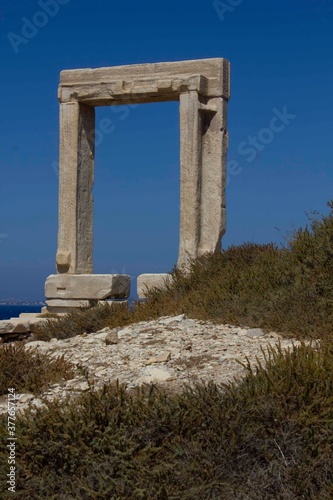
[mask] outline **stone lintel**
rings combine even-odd
[[[230,65],[226,59],[218,58],[197,60],[109,67],[104,68],[69,70],[62,71],[60,75],[59,98],[60,102],[66,102],[79,101],[89,105],[96,106],[115,104],[125,104],[133,102],[153,102],[178,100],[181,93],[194,90],[206,97],[222,97],[228,100],[230,96]]]
[[[126,299],[130,293],[130,275],[104,274],[57,274],[48,277],[45,284],[45,293],[46,299],[77,299],[98,300],[110,298],[121,299]]]
[[[166,282],[171,279],[171,275],[166,273],[155,274],[151,274],[142,274],[137,277],[137,293],[139,298],[145,298],[148,290],[152,288],[164,288]]]
[[[116,66],[97,68],[93,68],[66,70],[61,71],[60,76],[60,85],[69,85],[87,83],[106,83],[118,80],[141,81],[139,80],[163,81],[181,77],[185,79],[195,75],[203,75],[207,78],[219,79],[222,88],[229,88],[229,68],[230,64],[226,59],[220,58],[210,58],[206,59],[140,64]]]
[[[59,100],[63,103],[74,102],[78,101],[91,106],[99,106],[151,102],[162,102],[178,100],[181,93],[196,90],[201,96],[218,96],[223,93],[218,79],[208,79],[201,75],[194,75],[188,79],[178,78],[171,80],[162,80],[154,81],[150,80],[128,81],[116,81],[108,83],[92,83],[61,86],[59,92]]]

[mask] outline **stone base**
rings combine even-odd
[[[81,309],[81,308],[90,307],[94,305],[114,305],[124,304],[128,306],[128,300],[102,300],[98,301],[80,300],[69,300],[51,299],[46,301],[46,312],[54,314],[66,314],[73,311]]]
[[[166,282],[170,280],[171,274],[161,273],[159,274],[143,274],[138,276],[137,281],[137,294],[140,299],[146,298],[147,292],[150,289],[155,287],[160,289],[164,287]]]
[[[101,300],[110,298],[115,299],[125,299],[129,297],[130,291],[130,275],[106,274],[57,274],[51,275],[46,279],[45,288],[45,293],[46,299],[53,299],[70,300],[74,299],[85,300]]]

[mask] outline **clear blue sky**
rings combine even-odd
[[[43,299],[45,278],[54,272],[57,234],[57,203],[58,189],[57,168],[59,135],[57,89],[60,70],[67,69],[216,57],[226,57],[231,63],[232,74],[229,110],[229,180],[227,190],[227,232],[223,240],[223,247],[248,241],[258,242],[281,241],[281,236],[306,222],[305,211],[326,212],[326,202],[333,197],[332,143],[333,117],[333,2],[329,0],[282,0],[278,2],[258,0],[228,0],[217,2],[202,0],[136,1],[118,2],[107,0],[52,0],[48,14],[41,14],[43,0],[17,0],[0,4],[1,107],[0,138],[0,299],[13,298],[24,300]],[[127,117],[122,109],[98,108],[96,121],[97,129],[103,116],[112,119],[115,131],[103,135],[96,149],[94,271],[100,273],[120,272],[135,276],[144,272],[168,272],[177,261],[179,230],[179,126],[178,103],[145,104],[128,110]],[[284,110],[290,118],[273,122],[273,117]]]

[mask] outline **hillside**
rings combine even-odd
[[[261,359],[251,356],[251,363],[245,359],[243,380],[224,383],[213,374],[202,382],[188,379],[189,385],[170,391],[157,383],[128,387],[115,381],[95,388],[87,369],[79,367],[87,388],[76,399],[46,401],[39,408],[29,410],[16,418],[17,446],[17,498],[156,499],[277,499],[311,498],[330,499],[333,495],[333,351],[332,345],[333,287],[333,205],[329,202],[330,214],[310,219],[310,226],[293,232],[284,249],[273,245],[244,244],[193,262],[190,275],[172,270],[172,279],[166,290],[152,290],[146,303],[138,304],[132,311],[99,307],[72,314],[41,327],[37,339],[58,344],[80,348],[80,339],[94,339],[94,333],[106,328],[119,335],[117,345],[122,342],[120,332],[139,332],[138,322],[156,322],[148,337],[149,323],[135,342],[151,342],[146,348],[147,360],[151,359],[149,351],[157,340],[163,352],[152,352],[155,357],[170,351],[171,333],[163,337],[161,316],[179,316],[174,320],[176,333],[188,346],[198,324],[207,325],[207,351],[201,342],[201,356],[219,354],[228,324],[238,331],[248,332],[252,329],[262,329],[256,340]],[[34,391],[59,383],[59,377],[71,380],[74,368],[64,359],[51,362],[50,352],[32,354],[26,347],[1,347],[1,394],[14,384],[17,392]],[[8,451],[4,450],[1,457],[2,478],[6,477]],[[275,348],[262,343],[270,332],[275,332]],[[42,376],[50,363],[54,380],[44,381]],[[299,342],[286,351],[282,349],[283,342],[290,343],[292,338]],[[1,419],[1,433],[7,434],[7,419]],[[186,320],[187,334],[177,329]],[[171,358],[158,361],[169,364]]]

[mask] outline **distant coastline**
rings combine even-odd
[[[39,301],[31,302],[21,302],[17,301],[14,303],[6,303],[0,302],[0,320],[7,320],[11,318],[17,318],[22,313],[40,313],[44,303]]]
[[[0,300],[0,306],[9,306],[13,305],[18,306],[44,306],[45,304],[45,302],[41,301],[21,301],[10,299],[6,300]]]

